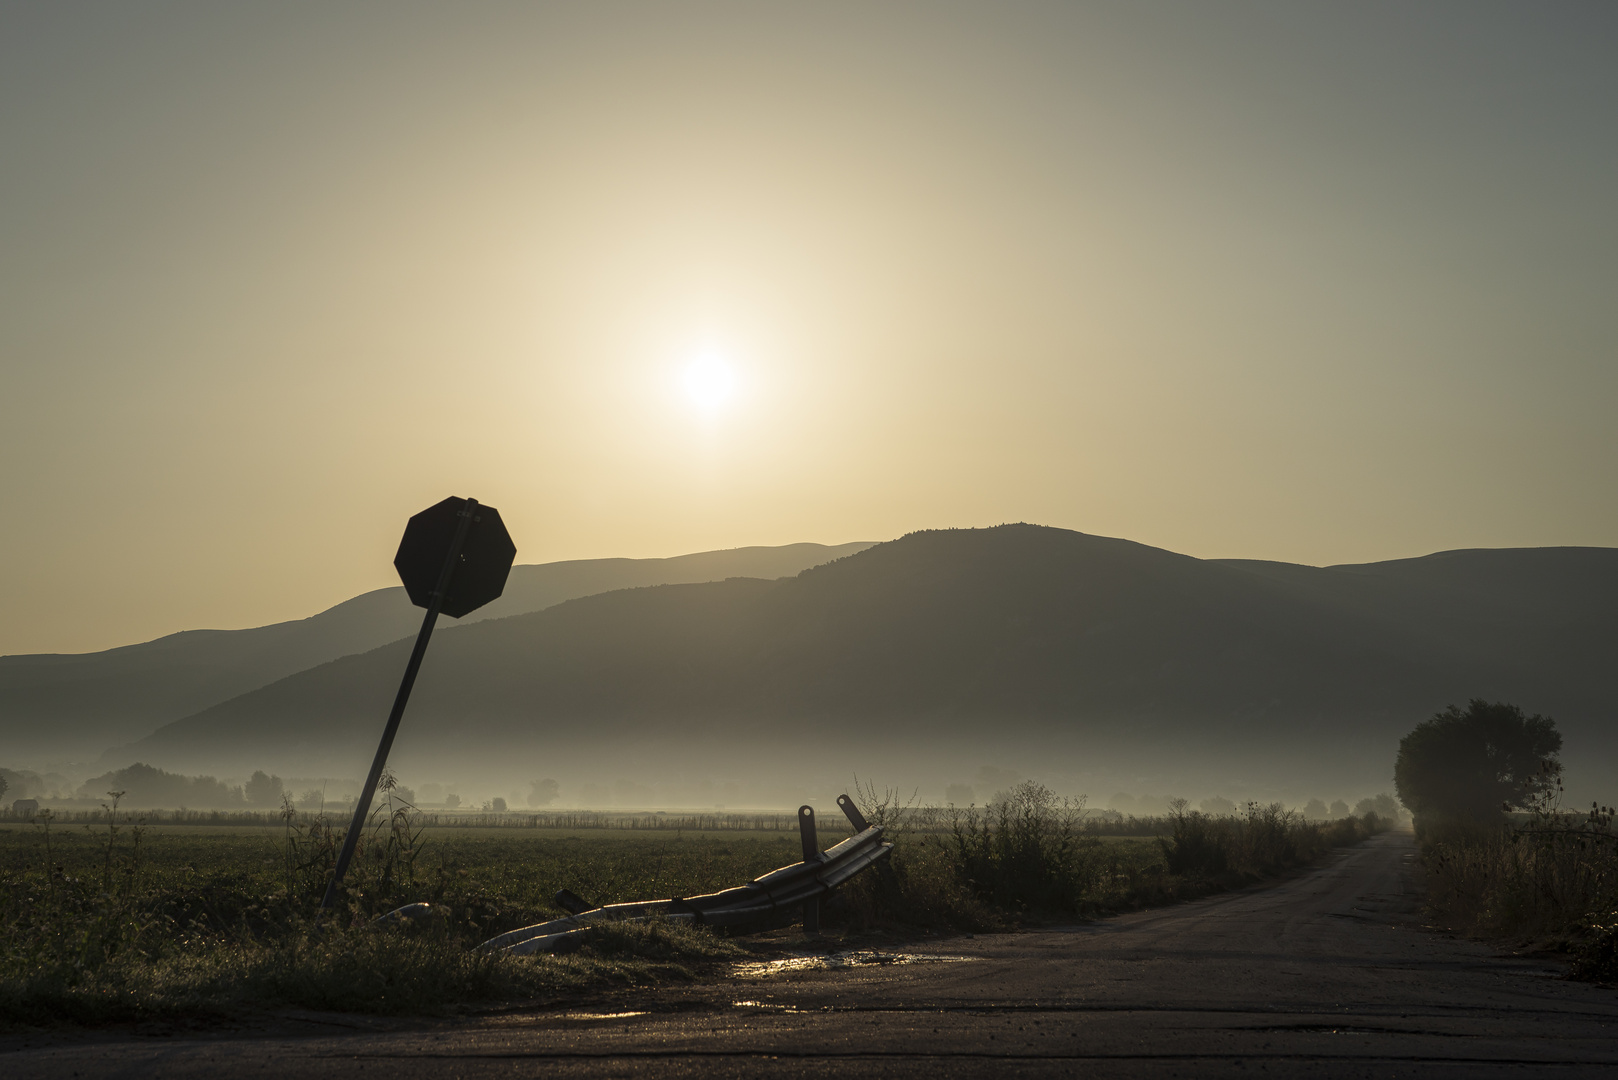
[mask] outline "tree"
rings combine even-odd
[[[1395,767],[1395,785],[1400,801],[1417,817],[1467,818],[1482,821],[1498,818],[1502,811],[1523,806],[1553,782],[1561,766],[1554,760],[1563,742],[1551,717],[1527,716],[1516,705],[1473,699],[1465,713],[1453,705],[1417,726],[1402,739]]]
[[[280,804],[283,793],[283,782],[280,777],[268,775],[261,770],[254,772],[244,786],[245,800],[252,805],[271,806]]]
[[[528,805],[532,807],[541,806],[547,806],[556,801],[559,795],[559,784],[556,780],[549,778],[532,782],[530,794],[527,798]]]

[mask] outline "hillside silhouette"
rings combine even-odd
[[[1451,552],[1396,562],[1321,568],[1262,562],[1200,560],[1131,542],[1032,525],[916,533],[779,581],[739,580],[625,590],[569,601],[546,610],[447,630],[433,641],[397,751],[433,763],[631,756],[672,762],[670,746],[728,761],[775,760],[795,742],[835,757],[837,740],[880,741],[918,754],[966,744],[1143,748],[1152,753],[1304,756],[1346,752],[1388,761],[1390,741],[1442,704],[1475,696],[1506,698],[1557,716],[1573,744],[1610,752],[1609,718],[1617,704],[1618,550],[1573,548]],[[364,756],[385,715],[409,646],[400,642],[309,670],[168,725],[115,756],[189,768],[302,767],[319,755]]]
[[[37,654],[0,657],[0,739],[13,757],[96,757],[110,746],[142,737],[162,725],[309,668],[416,634],[422,616],[399,586],[365,593],[308,618],[241,630],[192,630],[138,644],[89,654]],[[749,547],[658,559],[595,559],[515,566],[502,597],[459,621],[460,625],[541,609],[571,598],[635,586],[716,580],[741,575],[775,579],[862,549],[869,544],[829,546],[805,543],[776,547]]]

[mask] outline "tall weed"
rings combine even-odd
[[[1026,781],[999,796],[981,811],[973,807],[955,816],[947,846],[958,882],[986,905],[1015,916],[1031,912],[1074,914],[1081,908],[1098,870],[1094,857],[1100,841],[1083,833],[1084,800],[1060,799],[1038,782]]]
[[[1525,818],[1489,823],[1464,820],[1424,820],[1420,824],[1423,863],[1429,875],[1428,903],[1434,914],[1462,930],[1482,937],[1559,940],[1583,946],[1577,967],[1587,977],[1618,978],[1618,835],[1613,832],[1614,809],[1595,803],[1586,813],[1567,813],[1560,808],[1561,788],[1556,784],[1532,801]]]
[[[1081,800],[1064,800],[1032,781],[1000,794],[985,807],[949,808],[946,827],[939,829],[936,812],[925,808],[903,819],[906,827],[898,833],[888,879],[867,875],[844,886],[833,909],[856,926],[895,925],[987,930],[1027,921],[1134,909],[1210,893],[1316,861],[1334,847],[1355,843],[1393,824],[1374,815],[1328,823],[1311,823],[1277,805],[1248,804],[1240,817],[1216,817],[1188,809],[1181,799],[1162,823],[1163,836],[1119,835],[1113,828],[1097,828]]]

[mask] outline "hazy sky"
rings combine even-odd
[[[50,3],[0,5],[0,584],[0,652],[98,649],[195,626],[239,627],[300,616],[393,580],[390,559],[406,516],[452,492],[499,506],[526,561],[893,537],[914,529],[1025,520],[1135,539],[1196,555],[1358,562],[1465,546],[1618,544],[1618,5],[1611,3],[762,4]],[[693,363],[718,374],[714,405],[686,384]]]

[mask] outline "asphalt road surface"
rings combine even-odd
[[[1059,930],[950,939],[926,947],[916,962],[768,971],[713,984],[593,1000],[588,1009],[515,1012],[456,1024],[410,1025],[327,1016],[290,1018],[278,1030],[198,1037],[114,1036],[81,1043],[13,1047],[0,1055],[2,1077],[254,1078],[387,1076],[399,1078],[871,1076],[1300,1077],[1618,1076],[1618,991],[1562,980],[1560,965],[1434,934],[1421,928],[1411,838],[1385,834],[1318,870],[1280,885]]]

